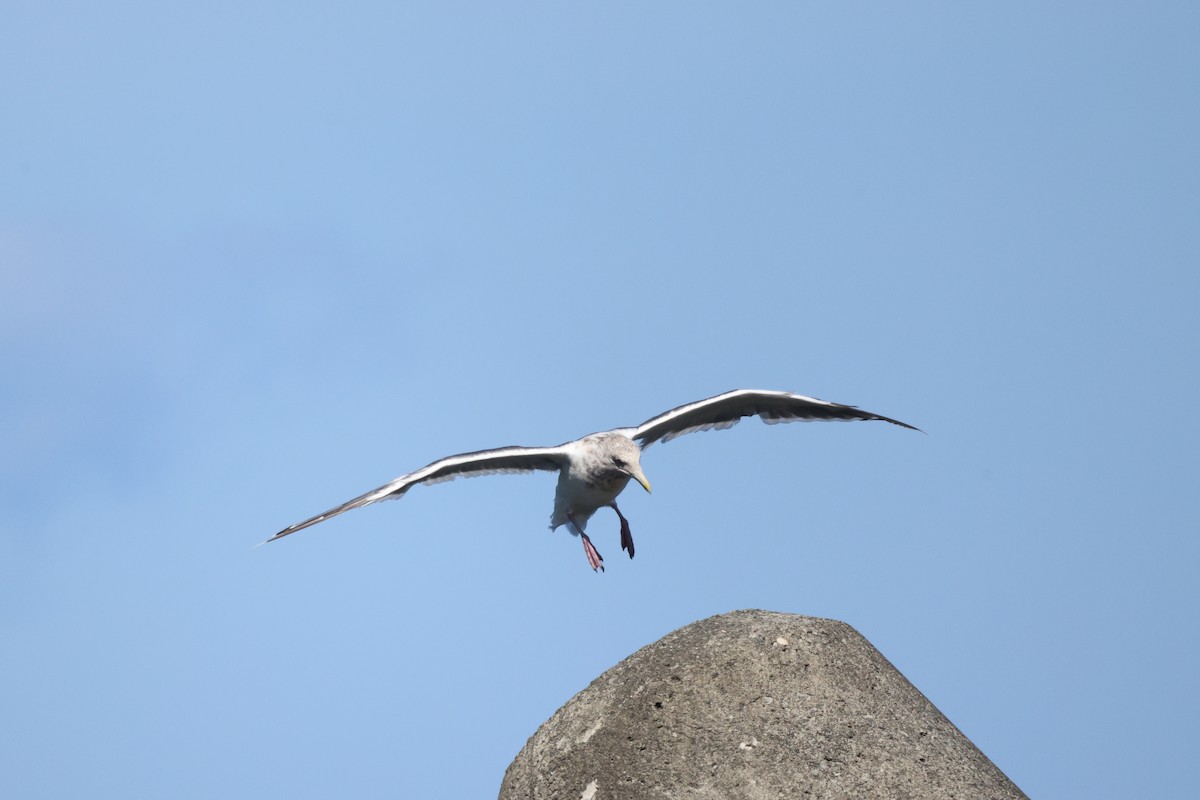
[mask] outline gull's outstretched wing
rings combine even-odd
[[[525,447],[506,447],[455,455],[438,460],[417,471],[401,476],[387,484],[311,518],[283,529],[266,541],[273,541],[351,510],[385,499],[395,499],[404,495],[411,487],[421,483],[429,484],[452,480],[460,476],[471,477],[485,475],[532,472],[536,470],[557,471],[568,463],[564,447],[529,448]]]
[[[644,449],[656,442],[666,442],[678,436],[696,431],[731,428],[745,416],[759,416],[765,423],[774,424],[784,422],[820,420],[880,420],[915,430],[920,430],[900,421],[847,406],[787,392],[742,389],[729,392],[678,407],[650,419],[635,428],[624,431]]]

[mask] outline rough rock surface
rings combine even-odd
[[[850,625],[837,621],[761,611],[738,611],[693,623],[634,653],[595,680],[540,727],[508,768],[500,792],[500,800],[639,800],[643,798],[890,798],[1022,798],[1026,796]]]

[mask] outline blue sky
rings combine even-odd
[[[8,2],[0,15],[0,477],[1,795],[8,797],[488,797],[536,725],[606,668],[669,631],[710,614],[751,607],[844,619],[861,631],[1032,797],[1190,796],[1197,713],[1196,480],[1200,267],[1200,57],[1194,4],[713,4],[57,3]],[[735,387],[786,389],[859,406],[922,426],[927,436],[876,423],[768,426],[754,422],[653,447],[642,462],[656,492],[622,497],[639,549],[632,563],[619,554],[615,516],[598,513],[589,529],[610,568],[593,575],[575,538],[548,531],[552,476],[496,477],[428,487],[255,550],[270,533],[446,454],[508,444],[554,444]]]

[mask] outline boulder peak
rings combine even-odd
[[[747,609],[690,624],[637,651],[595,679],[540,727],[507,770],[500,792],[500,800],[639,800],[643,798],[959,798],[1024,798],[1024,794],[859,633],[842,621]]]

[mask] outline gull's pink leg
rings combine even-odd
[[[596,549],[587,535],[574,520],[573,514],[567,513],[568,522],[569,521],[581,537],[586,556],[590,566],[595,570],[604,571],[603,560],[597,549]]]
[[[631,560],[634,556],[634,545],[628,521],[621,513],[615,502],[609,505],[617,514],[620,520],[621,526],[621,549],[627,551]]]
[[[592,543],[590,539],[586,534],[581,532],[581,536],[586,556],[590,565],[594,570],[599,569],[602,573],[604,570],[603,561],[601,556]]]

